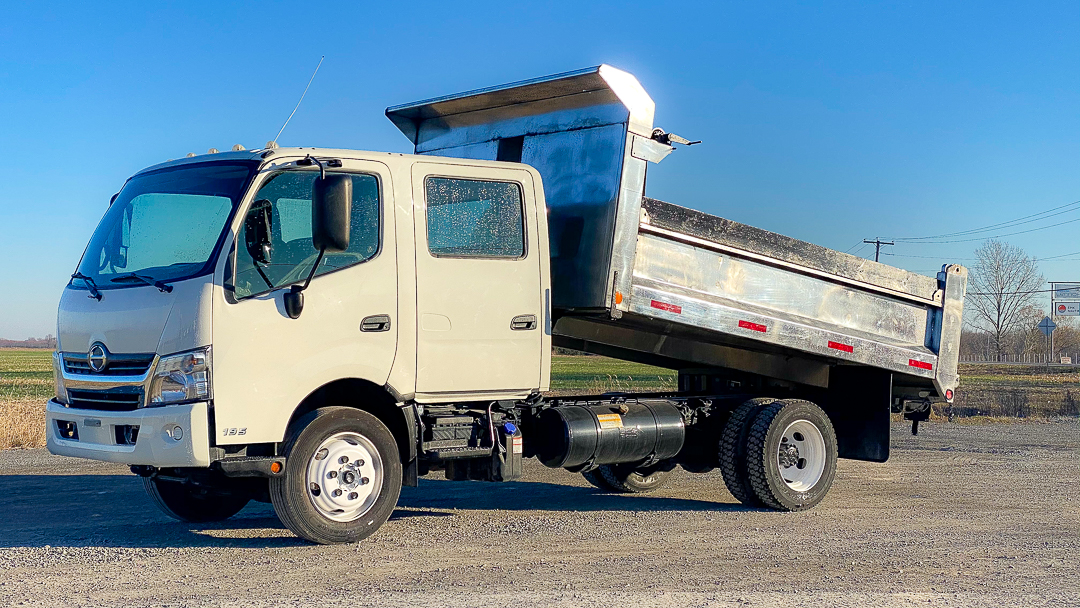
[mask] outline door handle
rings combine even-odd
[[[537,320],[536,315],[533,315],[520,315],[513,318],[511,322],[511,330],[532,330],[537,328]]]
[[[384,315],[375,315],[366,317],[362,320],[360,328],[362,332],[379,332],[388,331],[391,326],[391,319],[389,315],[382,314]]]

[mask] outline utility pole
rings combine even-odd
[[[896,243],[887,241],[883,241],[878,238],[874,240],[868,240],[864,239],[863,243],[871,244],[875,244],[875,262],[879,262],[880,250],[882,245],[887,245],[892,246]]]
[[[1055,282],[1049,282],[1051,287],[1050,291],[1051,295],[1051,301],[1050,314],[1051,320],[1056,314],[1056,303],[1055,299],[1056,293],[1056,286]],[[1050,352],[1053,353],[1054,348],[1054,344],[1053,335],[1050,335]]]

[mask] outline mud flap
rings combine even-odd
[[[836,432],[838,445],[838,457],[843,458],[884,463],[889,458],[892,386],[892,374],[887,371],[864,367],[846,366],[836,366],[830,371],[829,386],[822,407],[829,416]]]

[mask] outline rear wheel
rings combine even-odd
[[[313,542],[325,544],[356,542],[372,534],[388,519],[396,505],[401,490],[402,468],[396,443],[391,433],[381,421],[367,412],[345,407],[327,407],[310,412],[291,426],[285,441],[286,468],[284,476],[270,479],[270,498],[278,516],[289,529],[299,536]]]
[[[751,487],[756,497],[764,504],[779,510],[796,511],[808,509],[821,502],[831,486],[836,473],[837,445],[835,432],[826,414],[816,404],[800,400],[784,400],[767,405],[759,411],[751,426],[747,441],[747,467]]]
[[[595,470],[595,474],[611,489],[617,492],[628,493],[644,493],[654,491],[666,485],[670,477],[671,469],[661,464],[643,468],[633,464],[614,464],[612,465],[602,465]]]
[[[584,471],[582,473],[583,478],[594,487],[605,492],[609,492],[616,491],[616,488],[607,483],[607,482],[599,473],[598,469],[592,469],[594,470]]]
[[[213,488],[176,481],[168,481],[153,477],[144,477],[142,480],[147,493],[159,509],[167,515],[182,522],[201,523],[225,520],[238,513],[249,502],[250,496],[245,492],[235,492],[217,491]]]
[[[767,405],[776,400],[767,398],[755,398],[743,403],[732,412],[721,434],[719,445],[719,459],[722,476],[729,491],[737,500],[748,506],[757,507],[762,505],[751,486],[747,469],[747,441],[751,427],[758,413]]]

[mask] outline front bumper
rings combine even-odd
[[[47,448],[53,454],[135,465],[149,465],[159,467],[206,467],[210,465],[209,447],[208,406],[206,402],[139,409],[119,412],[69,408],[51,399],[46,406]],[[60,431],[60,422],[75,423],[78,434],[77,440],[63,437]],[[139,426],[134,445],[123,443],[123,426]],[[175,427],[182,428],[182,435],[178,441],[172,432]]]

